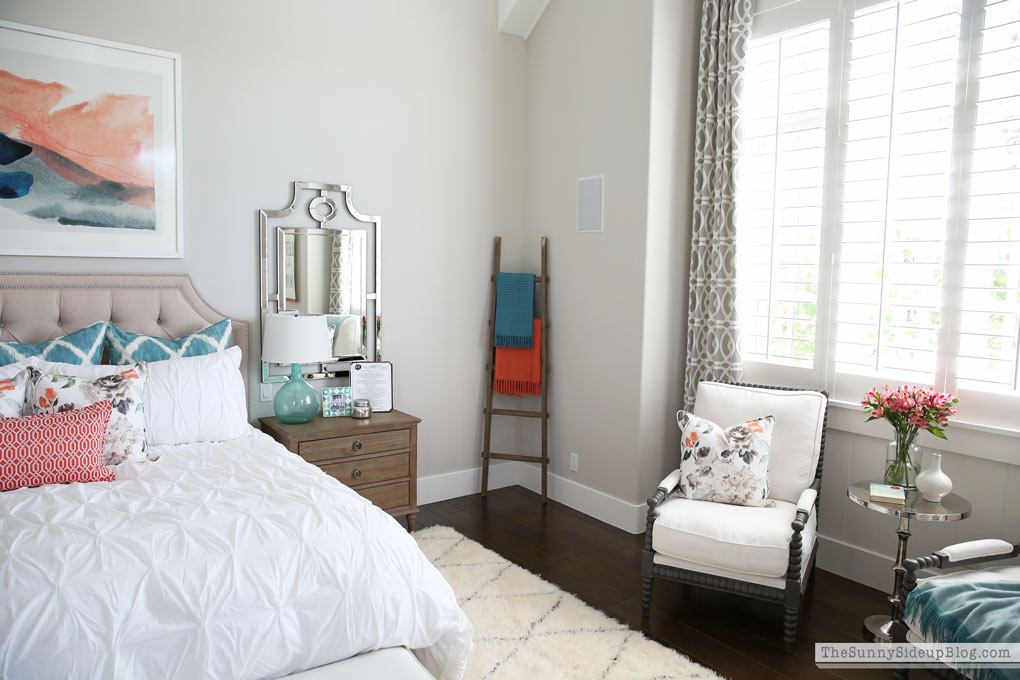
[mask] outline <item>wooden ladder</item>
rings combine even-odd
[[[482,455],[483,461],[481,492],[482,497],[487,496],[489,465],[491,459],[537,463],[541,463],[541,503],[547,503],[548,451],[548,344],[548,282],[547,237],[541,237],[541,274],[536,277],[535,284],[542,287],[539,302],[539,309],[541,321],[541,407],[541,411],[502,409],[493,409],[493,401],[496,349],[495,344],[495,320],[497,297],[497,275],[500,271],[501,237],[496,237],[494,244],[489,326],[488,360],[486,365],[488,390],[484,410],[484,439]],[[491,425],[493,415],[533,418],[541,418],[541,456],[491,452]]]

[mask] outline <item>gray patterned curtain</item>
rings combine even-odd
[[[703,379],[735,381],[741,377],[736,292],[735,160],[741,134],[737,113],[737,103],[743,84],[744,63],[750,39],[754,0],[703,0],[700,47],[695,142],[692,237],[689,289],[687,348],[684,393],[686,410],[692,409],[698,384]]]
[[[345,284],[345,277],[349,277],[351,269],[351,239],[349,230],[333,232],[332,239],[329,302],[329,314],[347,314],[351,313],[350,286]]]

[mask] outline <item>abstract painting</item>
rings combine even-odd
[[[180,161],[180,55],[0,21],[0,254],[135,257],[179,257],[183,256]]]

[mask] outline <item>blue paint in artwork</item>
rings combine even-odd
[[[32,152],[32,147],[16,140],[9,138],[6,134],[0,133],[0,165],[7,165],[28,155]]]
[[[0,172],[0,198],[10,199],[23,197],[27,195],[33,183],[34,179],[30,173],[24,172]]]

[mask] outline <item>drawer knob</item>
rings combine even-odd
[[[356,452],[361,450],[363,446],[361,441],[359,440],[355,440],[352,445],[352,449]]]
[[[352,477],[355,479],[359,479],[362,475],[362,470],[361,472],[360,468],[355,468],[352,473]]]

